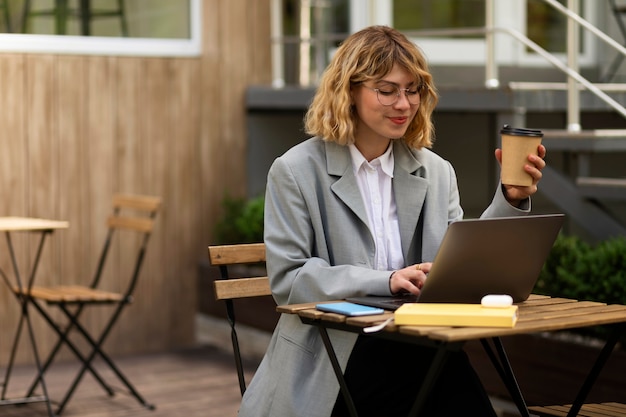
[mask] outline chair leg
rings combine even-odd
[[[19,321],[12,347],[10,355],[8,364],[6,370],[4,379],[2,384],[3,388],[0,396],[0,400],[6,399],[6,392],[8,388],[10,377],[14,363],[17,350],[22,331],[24,321],[24,317],[22,316]]]
[[[44,373],[48,370],[61,347],[65,345],[70,349],[81,362],[85,363],[85,358],[78,348],[70,341],[68,337],[69,333],[74,326],[71,322],[64,330],[59,326],[56,323],[46,312],[42,306],[33,300],[32,303],[43,318],[53,329],[59,337],[55,346],[51,351],[41,368],[41,370],[31,385],[28,392],[28,396],[32,395],[42,378]],[[92,366],[88,366],[88,369],[92,375],[100,384],[110,397],[114,395],[113,391],[99,374]],[[79,314],[82,309],[79,308],[77,314]]]
[[[233,349],[235,364],[239,382],[241,395],[243,396],[246,390],[246,384],[242,360],[236,328],[236,323],[234,307],[232,299],[226,300],[227,317],[231,328],[231,341]]]
[[[123,308],[126,304],[124,303],[119,305],[109,322],[97,341],[93,339],[83,326],[79,323],[74,315],[65,306],[61,305],[61,309],[69,319],[74,327],[85,339],[92,346],[92,352],[86,359],[82,360],[82,366],[58,408],[57,413],[61,413],[73,394],[85,373],[89,369],[91,369],[91,364],[97,355],[102,358],[140,404],[151,410],[155,409],[154,405],[147,402],[118,368],[109,356],[102,351],[101,347],[117,320]]]
[[[37,348],[35,341],[35,337],[33,328],[28,315],[27,305],[27,301],[24,301],[24,315],[26,316],[25,320],[27,325],[27,328],[33,349],[33,353],[37,367],[39,376],[39,382],[41,386],[43,392],[43,396],[47,399],[46,404],[47,409],[49,417],[56,417],[51,407],[47,387],[44,380],[43,375],[41,364]]]

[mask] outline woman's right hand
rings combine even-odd
[[[396,294],[404,292],[419,295],[422,288],[427,278],[427,276],[432,266],[432,262],[424,262],[426,263],[415,264],[399,270],[394,271],[391,276],[389,283],[392,294]]]

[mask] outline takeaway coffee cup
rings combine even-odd
[[[520,128],[513,128],[505,124],[501,130],[502,154],[501,179],[502,184],[524,186],[532,185],[532,178],[524,169],[524,165],[528,163],[528,155],[533,154],[538,155],[538,147],[541,143],[544,134],[540,130]]]

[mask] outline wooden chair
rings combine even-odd
[[[93,279],[90,285],[68,285],[51,287],[35,286],[31,288],[15,288],[16,295],[29,297],[37,310],[57,334],[59,338],[43,365],[40,373],[31,386],[28,396],[32,395],[43,375],[50,366],[62,346],[67,346],[83,364],[81,368],[60,404],[57,413],[61,413],[87,370],[91,373],[110,396],[114,395],[112,388],[107,384],[93,366],[94,358],[101,357],[134,397],[143,405],[150,409],[154,408],[152,404],[147,403],[109,357],[102,349],[103,344],[123,311],[132,301],[149,240],[155,224],[155,217],[161,205],[161,199],[157,197],[134,195],[114,195],[112,203],[112,212],[107,221],[108,231]],[[140,238],[131,240],[136,243],[136,255],[134,263],[126,276],[122,281],[126,287],[123,292],[114,292],[101,289],[106,261],[113,243],[120,243],[124,238],[136,235]],[[88,307],[111,305],[115,306],[104,329],[95,337],[90,334],[86,326],[80,322],[81,316]],[[69,336],[74,331],[80,333],[83,339],[88,343],[90,351],[88,355],[83,354]],[[63,313],[62,320],[56,320],[45,306],[59,308]],[[125,245],[123,251],[131,254],[129,247]]]
[[[267,296],[271,294],[268,276],[233,278],[229,273],[229,267],[238,264],[249,264],[264,263],[266,259],[265,254],[265,245],[261,243],[214,246],[208,246],[208,254],[211,265],[219,267],[221,279],[214,282],[215,299],[225,301],[227,318],[231,328],[231,338],[236,369],[242,397],[246,389],[246,384],[236,328],[235,309],[233,300],[241,298]]]

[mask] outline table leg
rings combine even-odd
[[[2,391],[0,395],[0,400],[5,401],[7,400],[6,395],[15,358],[17,351],[18,344],[17,341],[20,340],[22,328],[23,328],[24,317],[20,315],[20,319],[16,331],[11,351],[4,378],[2,382]],[[3,270],[0,270],[0,273],[7,284],[8,288],[10,288],[11,284]]]
[[[460,348],[461,344],[455,343],[446,343],[438,345],[437,350],[426,376],[409,413],[408,417],[414,417],[418,416],[438,378],[444,364],[452,351]],[[340,390],[343,396],[349,412],[352,417],[358,417],[357,411],[346,383],[334,349],[326,328],[323,326],[314,324],[318,329],[340,386]]]
[[[567,415],[569,417],[577,416],[589,393],[593,387],[599,375],[609,358],[623,331],[624,327],[621,325],[616,325],[613,328],[603,348],[596,359],[592,368],[583,383]]]
[[[321,326],[317,326],[332,365],[334,371],[340,386],[340,390],[343,396],[349,412],[352,417],[358,417],[356,409],[343,375],[343,372],[339,364],[338,360],[327,331],[325,327]]]
[[[8,385],[8,381],[10,377],[10,373],[21,334],[21,330],[24,322],[26,322],[29,337],[40,380],[39,381],[44,395],[39,399],[46,402],[48,414],[51,417],[55,416],[51,406],[47,389],[43,376],[41,363],[38,352],[35,335],[32,326],[28,309],[29,301],[28,296],[23,295],[19,295],[15,293],[21,307],[21,314],[16,337],[13,343],[11,358],[3,388],[3,399]],[[6,239],[17,284],[20,291],[24,289],[19,271],[17,260],[9,232],[6,232]],[[35,274],[40,260],[42,251],[46,236],[49,232],[44,230],[41,235],[35,258],[33,262],[27,288],[30,289],[33,283]],[[35,398],[16,399],[11,401],[12,403],[21,402],[33,402]]]
[[[492,340],[498,353],[498,357],[493,351],[491,347],[485,339],[481,339],[481,342],[485,351],[488,355],[491,361],[514,401],[522,417],[529,417],[530,415],[529,411],[518,384],[513,372],[511,366],[500,338],[492,338]]]
[[[418,416],[420,411],[424,405],[429,394],[437,379],[450,352],[446,345],[441,345],[437,350],[432,362],[414,403],[409,413],[409,417],[414,417]]]

